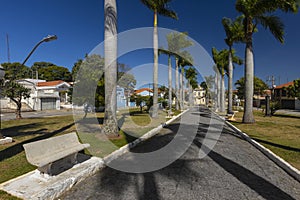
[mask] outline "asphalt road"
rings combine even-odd
[[[195,115],[201,115],[201,122],[198,126],[197,134],[187,151],[178,159],[167,167],[153,172],[136,174],[123,172],[107,167],[97,173],[93,176],[79,183],[68,192],[59,198],[61,199],[72,200],[94,199],[139,200],[149,199],[154,200],[164,200],[168,199],[177,200],[187,199],[198,200],[220,200],[224,199],[231,200],[250,199],[285,200],[300,199],[300,183],[291,177],[285,172],[254,147],[234,133],[227,127],[223,127],[221,135],[216,144],[206,157],[199,159],[199,148],[207,150],[205,139],[209,138],[213,142],[216,129],[208,132],[209,126],[211,119],[219,119],[209,111],[202,109],[200,113],[199,109],[191,111],[185,114],[192,120]],[[176,120],[175,122],[167,126],[156,136],[134,148],[132,151],[141,153],[154,151],[170,143],[176,134],[180,126],[185,126]],[[126,153],[119,160],[130,160],[134,163],[135,158]],[[184,130],[189,131],[189,125]],[[167,159],[162,154],[161,159]]]

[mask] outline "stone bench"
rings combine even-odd
[[[29,143],[23,145],[24,149],[25,149],[26,157],[29,163],[38,167],[38,169],[41,173],[45,173],[51,175],[53,174],[51,168],[52,168],[52,164],[59,160],[63,160],[64,165],[70,164],[73,165],[77,163],[77,153],[82,150],[89,147],[89,144],[81,144],[79,141],[77,136],[75,132],[67,134],[33,142]]]

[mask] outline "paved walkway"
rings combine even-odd
[[[160,200],[171,199],[219,200],[226,199],[231,200],[250,199],[285,200],[300,199],[300,183],[291,177],[254,147],[233,133],[228,127],[224,127],[221,136],[212,151],[204,159],[198,159],[199,148],[203,146],[203,138],[206,136],[211,117],[218,118],[207,110],[194,110],[185,114],[192,118],[194,114],[202,116],[197,135],[192,144],[183,156],[167,167],[154,172],[141,174],[134,174],[126,173],[109,168],[105,168],[93,176],[80,183],[74,187],[61,198],[66,200],[85,199],[100,199],[104,200],[113,199],[119,200],[146,199]],[[165,128],[156,136],[133,149],[136,152],[147,152],[158,149],[171,141],[175,135],[178,129],[178,121],[176,121]],[[122,159],[131,159],[126,153]]]
[[[279,115],[290,116],[300,117],[300,110],[296,110],[284,109],[279,109],[281,110],[277,110],[275,113],[275,115]]]

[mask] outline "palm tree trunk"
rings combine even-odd
[[[181,67],[179,77],[180,80],[178,81],[180,81],[179,86],[179,100],[180,110],[183,110],[183,102],[182,95],[183,85],[182,84],[183,80],[182,71],[183,70]]]
[[[168,61],[168,79],[169,95],[169,111],[168,115],[171,116],[172,110],[172,73],[171,58],[169,54]]]
[[[245,99],[244,108],[243,123],[253,123],[255,122],[253,114],[253,104],[254,84],[254,65],[253,48],[252,37],[253,31],[253,27],[252,18],[246,18],[247,22],[247,32],[246,39],[245,60],[245,75],[244,73],[245,79],[245,96],[244,94]]]
[[[243,119],[243,123],[253,123],[255,122],[253,114],[253,100],[254,84],[253,86],[254,80],[254,62],[253,57],[252,42],[248,43],[247,43],[246,47],[245,56],[245,95],[244,112]]]
[[[192,87],[190,83],[191,82],[188,82],[189,94],[189,106],[193,106],[193,94]]]
[[[220,73],[216,73],[218,74],[217,77],[217,92],[218,106],[218,111],[220,111],[221,107],[221,100],[220,102],[221,96],[221,84],[220,77]]]
[[[215,95],[216,103],[216,110],[217,112],[220,111],[220,93],[221,89],[220,84],[220,73],[217,71],[215,75],[215,85],[216,89],[215,87],[216,95],[215,93],[216,97]]]
[[[105,51],[104,49],[105,61],[105,111],[103,131],[107,134],[114,134],[118,135],[118,128],[116,115],[117,103],[116,95],[117,72],[117,13],[116,0],[105,0],[105,38],[104,45]]]
[[[154,14],[154,22],[153,39],[154,59],[153,72],[153,108],[152,117],[154,118],[158,117],[158,41],[157,24],[157,11],[155,11]]]
[[[184,105],[185,99],[185,92],[184,77],[184,68],[182,68],[181,73],[181,79],[182,91],[181,89],[182,95],[181,93],[182,100],[181,98],[182,105],[181,109],[184,110],[185,104]]]
[[[228,75],[228,111],[226,112],[231,113],[232,113],[233,97],[233,71],[232,54],[232,48],[230,45],[229,50],[229,58]]]
[[[225,80],[224,75],[222,72],[221,79],[221,86],[220,101],[220,112],[225,112]]]
[[[176,97],[175,100],[176,106],[176,110],[179,110],[179,104],[178,100],[179,96],[179,90],[178,92],[179,88],[179,73],[178,75],[179,71],[178,59],[177,57],[175,58],[176,62],[175,77],[176,81],[175,79],[175,93]]]

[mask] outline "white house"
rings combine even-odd
[[[195,105],[204,105],[206,104],[205,91],[201,86],[198,86],[198,88],[196,88],[193,90],[194,102]]]
[[[65,104],[68,103],[69,98],[67,93],[71,87],[67,82],[61,80],[53,81],[46,82],[45,80],[25,79],[23,80],[18,80],[17,82],[27,88],[30,88],[31,90],[30,98],[26,99],[23,99],[22,102],[27,104],[28,106],[34,110],[59,110],[61,105],[61,104]]]

